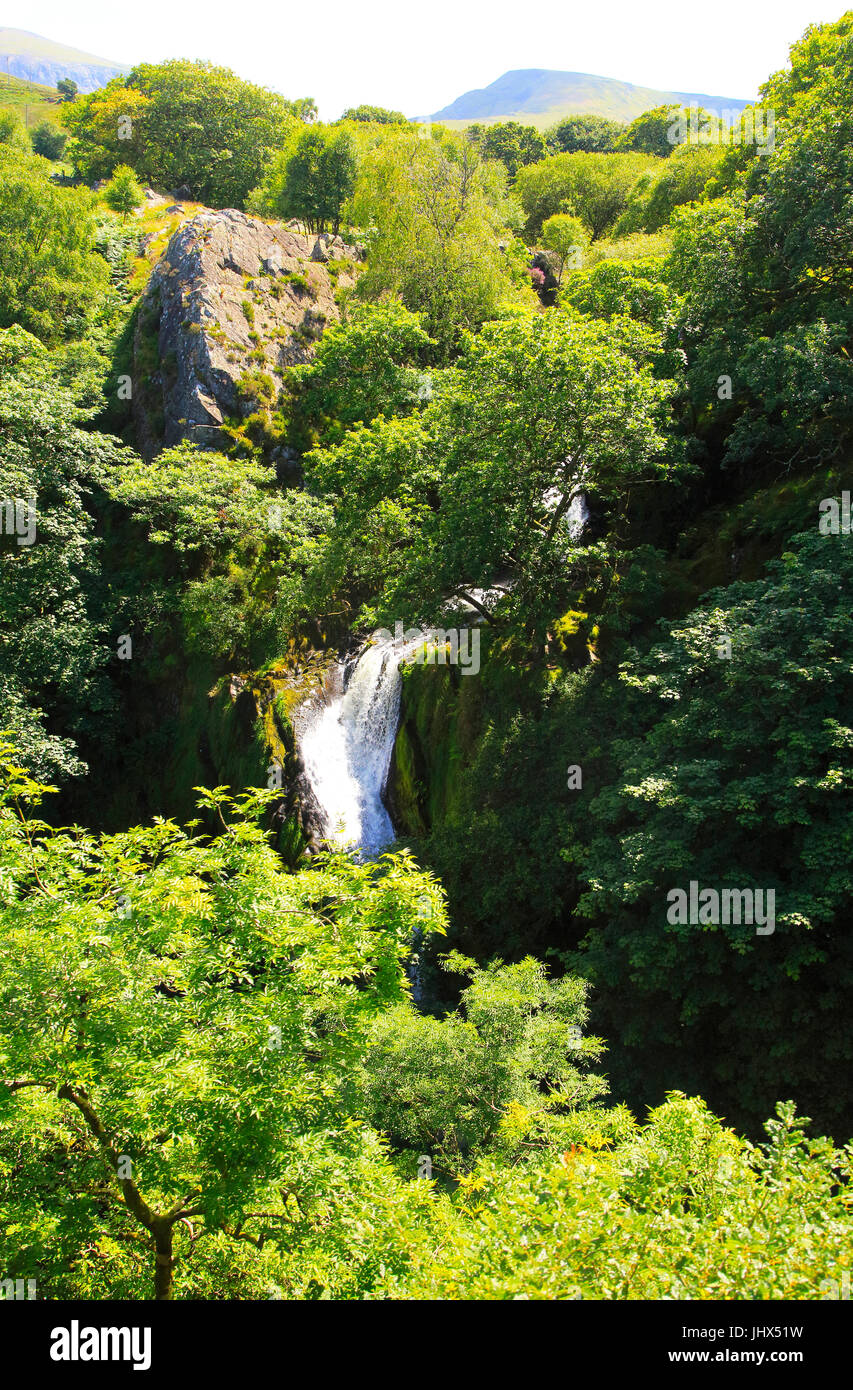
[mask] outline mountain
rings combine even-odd
[[[699,93],[665,91],[643,87],[609,78],[581,73],[542,69],[511,70],[485,88],[468,92],[427,119],[447,123],[513,119],[544,128],[567,114],[594,114],[628,122],[646,110],[665,103],[688,105],[695,103],[717,113],[724,111],[739,112],[749,103],[745,100]]]
[[[61,78],[70,78],[76,82],[81,93],[90,92],[104,85],[113,77],[127,71],[127,67],[25,31],[11,28],[0,28],[0,73],[7,73],[30,82],[42,84],[54,88]]]

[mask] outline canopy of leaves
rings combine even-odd
[[[853,832],[849,798],[853,654],[853,554],[847,537],[818,534],[816,514],[813,530],[771,567],[770,578],[717,591],[682,623],[668,624],[664,643],[626,663],[622,678],[644,698],[643,733],[618,745],[622,776],[591,805],[594,833],[585,872],[590,889],[580,909],[597,919],[582,959],[604,998],[602,1018],[625,1008],[624,981],[631,980],[632,1067],[647,1083],[670,1055],[687,1047],[703,1089],[713,1097],[737,1070],[739,1103],[759,1113],[781,1089],[808,1097],[828,1124],[845,1112],[847,1098],[832,1081],[851,1066],[849,1033],[829,1020],[842,1017],[853,983],[849,938],[845,932]],[[758,936],[753,925],[673,925],[667,918],[667,892],[694,879],[703,887],[774,890],[775,932]]]
[[[32,509],[33,543],[21,544],[4,528],[0,545],[0,676],[13,691],[12,704],[20,713],[10,721],[17,729],[24,720],[31,736],[38,732],[40,715],[25,720],[24,708],[44,710],[64,733],[77,735],[99,723],[110,703],[103,679],[110,619],[105,611],[98,542],[89,508],[91,496],[110,465],[126,457],[118,442],[84,427],[94,410],[83,408],[70,390],[58,384],[43,346],[20,328],[0,332],[0,429],[3,496]],[[40,743],[36,767],[52,766],[60,745]],[[63,755],[58,759],[67,769],[74,763]]]
[[[447,1173],[455,1176],[487,1151],[517,1160],[527,1149],[572,1143],[593,1129],[617,1135],[631,1124],[625,1111],[606,1111],[594,1102],[607,1090],[605,1081],[587,1070],[604,1050],[599,1039],[581,1036],[588,1017],[585,982],[570,978],[549,982],[545,968],[531,957],[512,967],[495,962],[485,971],[463,958],[451,955],[448,968],[472,975],[458,1011],[440,1020],[417,1012],[407,1003],[381,1014],[373,1028],[365,1068],[366,1112],[376,1127],[388,1133],[398,1149],[427,1154]]]
[[[493,1159],[463,1181],[452,1220],[442,1221],[443,1237],[427,1255],[419,1250],[404,1278],[390,1282],[389,1296],[416,1299],[785,1299],[842,1298],[838,1268],[850,1231],[849,1180],[832,1176],[850,1173],[851,1149],[837,1151],[826,1141],[808,1139],[791,1105],[779,1106],[778,1117],[767,1124],[770,1143],[756,1148],[739,1140],[699,1102],[675,1093],[651,1113],[644,1129],[609,1150],[605,1135],[587,1135],[584,1143],[538,1165],[522,1165],[509,1171]]]
[[[549,149],[553,152],[574,153],[578,152],[601,153],[610,153],[616,150],[619,137],[624,129],[622,123],[599,116],[587,114],[566,117],[548,130],[545,136]]]
[[[59,188],[52,180],[52,167],[48,160],[27,155],[11,147],[0,145],[0,329],[16,323],[50,344],[66,337],[81,337],[89,310],[108,280],[107,264],[93,250],[94,234],[93,197],[87,190]]]
[[[540,160],[546,153],[546,140],[535,127],[510,121],[494,123],[486,126],[474,124],[467,127],[466,136],[477,144],[484,158],[499,160],[505,167],[510,178],[514,177],[520,167]]]
[[[271,210],[280,216],[304,221],[312,232],[323,232],[328,226],[338,233],[344,205],[353,193],[357,168],[356,149],[350,134],[344,130],[313,126],[300,134],[296,142],[270,171],[264,193]]]
[[[243,206],[249,192],[258,184],[267,162],[285,143],[296,119],[286,98],[244,81],[227,69],[200,62],[175,60],[157,65],[143,64],[64,109],[64,121],[72,136],[67,153],[80,175],[89,180],[110,176],[119,164],[129,164],[141,178],[170,190],[187,184],[193,197],[214,207]]]
[[[618,148],[663,158],[670,156],[679,145],[690,139],[695,143],[702,138],[710,142],[719,137],[722,126],[721,118],[697,106],[683,108],[676,105],[662,105],[641,114],[622,131],[618,141]]]
[[[48,120],[44,120],[33,129],[31,138],[33,151],[37,154],[53,161],[61,159],[67,142],[67,133],[54,123]]]
[[[725,148],[718,145],[693,145],[685,143],[677,147],[660,171],[648,173],[641,178],[632,193],[615,229],[615,236],[641,231],[652,233],[668,225],[675,207],[701,200],[707,184],[714,176],[725,156]]]
[[[241,1232],[289,1242],[314,1205],[326,1149],[351,1147],[339,1098],[375,1013],[405,997],[403,962],[420,901],[430,900],[437,929],[444,911],[437,888],[404,854],[363,866],[344,856],[295,874],[287,874],[254,819],[272,793],[247,793],[234,800],[222,788],[201,798],[220,815],[223,833],[210,843],[168,821],[99,839],[77,830],[53,832],[41,821],[22,822],[16,811],[41,793],[3,748],[0,833],[4,880],[0,919],[4,1159],[26,1149],[41,1175],[35,1186],[3,1183],[7,1215],[14,1215],[16,1259],[37,1264],[40,1288],[63,1287],[101,1226],[97,1211],[112,1208],[110,1231],[136,1254],[135,1296],[153,1286],[161,1298],[171,1294],[176,1228],[204,1241],[205,1232],[239,1241]],[[300,1171],[314,1169],[314,1180],[303,1191]],[[66,1156],[56,1172],[57,1149]]]
[[[515,181],[514,190],[527,216],[526,230],[531,237],[538,238],[544,221],[558,213],[569,213],[580,218],[594,239],[600,238],[613,227],[626,205],[632,191],[643,174],[655,167],[651,159],[641,154],[570,153],[556,155],[520,169]]]
[[[375,105],[363,104],[356,107],[347,108],[340,118],[340,122],[349,121],[354,121],[379,124],[404,125],[410,124],[409,119],[401,112]]]
[[[351,214],[356,224],[371,228],[369,262],[356,287],[359,297],[378,300],[387,294],[398,295],[409,310],[422,314],[425,329],[438,343],[444,357],[457,347],[463,331],[478,328],[508,301],[518,301],[522,293],[523,251],[516,246],[506,224],[514,216],[505,196],[503,171],[494,161],[484,161],[472,142],[445,133],[434,140],[395,130],[364,153]]]
[[[435,345],[421,327],[420,319],[397,301],[391,300],[375,305],[353,304],[343,322],[328,325],[311,364],[290,370],[288,385],[295,397],[294,406],[297,430],[301,421],[326,443],[336,442],[345,430],[358,423],[369,424],[379,415],[404,415],[431,395],[430,377],[415,364],[425,363]]]
[[[143,200],[144,195],[143,190],[131,168],[125,165],[120,165],[116,169],[112,177],[103,191],[104,200],[111,209],[127,218]]]

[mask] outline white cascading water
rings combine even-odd
[[[367,857],[374,856],[395,839],[394,829],[382,798],[389,770],[398,723],[402,681],[398,663],[422,644],[423,636],[418,641],[381,638],[366,648],[356,665],[343,693],[306,716],[300,738],[300,748],[307,776],[325,822],[325,836],[334,845],[358,850]]]
[[[383,799],[397,731],[402,685],[399,663],[421,647],[428,634],[422,631],[417,638],[379,636],[363,651],[347,683],[342,663],[336,673],[339,693],[325,704],[304,707],[297,721],[299,742],[305,772],[322,819],[324,839],[339,847],[351,849],[370,859],[395,840],[395,831]],[[566,525],[572,540],[579,538],[589,516],[584,496],[577,496],[566,514]],[[512,587],[511,579],[492,589],[471,589],[472,597],[487,606],[501,597]],[[456,605],[463,613],[473,607],[464,600]]]

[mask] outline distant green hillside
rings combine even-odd
[[[75,81],[81,93],[93,91],[104,85],[113,77],[127,70],[124,66],[111,61],[22,30],[10,28],[0,28],[0,73],[11,75],[32,83],[43,84],[53,89],[59,80],[67,77]]]
[[[29,82],[0,71],[0,108],[12,108],[17,112],[28,128],[32,128],[46,118],[58,124],[59,109],[61,101],[55,89],[45,85]]]
[[[454,125],[482,121],[513,119],[544,128],[567,114],[593,114],[628,122],[644,111],[664,103],[690,104],[695,102],[709,110],[738,112],[749,104],[747,100],[699,93],[662,91],[589,74],[539,69],[509,71],[486,88],[467,92],[428,119]]]

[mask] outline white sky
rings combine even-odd
[[[418,117],[439,109],[469,89],[486,86],[509,69],[538,67],[586,72],[653,87],[750,99],[770,73],[786,64],[788,48],[809,23],[838,19],[846,7],[844,0],[624,0],[580,4],[572,0],[527,9],[513,0],[419,0],[303,0],[298,6],[283,0],[189,0],[139,0],[6,0],[2,22],[125,64],[176,57],[209,59],[288,96],[314,96],[323,118],[334,119],[345,106],[372,101]]]

